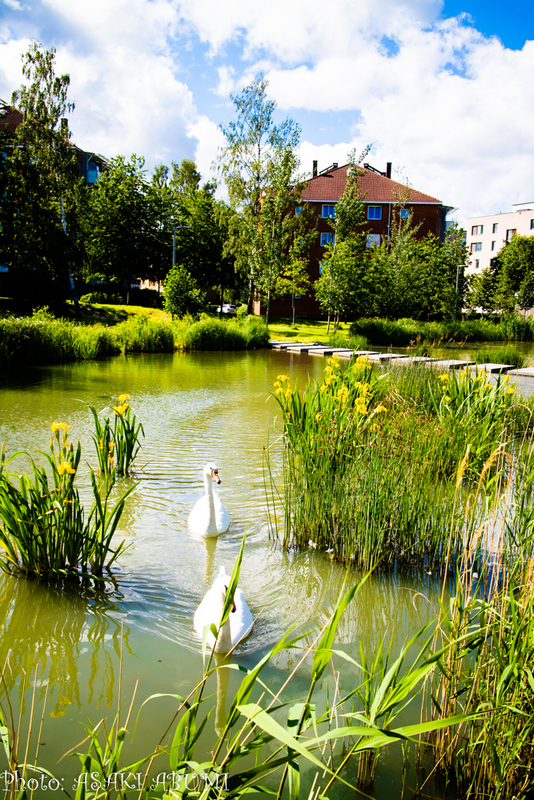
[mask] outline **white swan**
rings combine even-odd
[[[233,607],[226,622],[221,628],[216,642],[213,634],[208,631],[207,642],[208,647],[213,648],[215,643],[215,653],[227,653],[240,641],[249,635],[253,626],[253,618],[242,591],[237,587],[234,594]],[[226,593],[230,580],[223,566],[213,584],[206,594],[194,615],[194,625],[196,633],[202,638],[205,627],[214,624],[217,629],[221,620]]]
[[[213,492],[213,479],[216,483],[221,484],[217,466],[210,462],[203,468],[203,475],[205,490],[205,495],[197,501],[189,515],[188,522],[189,529],[194,533],[206,537],[214,537],[228,530],[230,523],[229,515],[217,494]]]

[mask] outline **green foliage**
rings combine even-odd
[[[226,126],[221,126],[227,143],[220,153],[220,168],[227,187],[233,214],[230,220],[225,252],[233,256],[239,271],[249,276],[249,295],[248,306],[251,311],[253,281],[258,280],[259,289],[267,295],[271,292],[281,271],[279,262],[270,263],[271,255],[282,252],[282,222],[287,205],[283,205],[289,180],[293,177],[296,164],[295,148],[298,144],[300,131],[297,125],[289,118],[279,125],[274,124],[275,102],[267,99],[267,81],[260,73],[250,85],[244,88],[239,95],[231,95],[237,117]],[[270,237],[262,251],[258,250],[258,238]],[[268,210],[265,203],[271,196],[278,208]],[[259,221],[265,212],[270,219],[263,224]],[[282,189],[275,188],[278,183]]]
[[[370,263],[370,253],[366,246],[367,236],[363,229],[365,225],[365,208],[359,184],[361,171],[359,165],[371,149],[368,145],[357,159],[355,151],[349,154],[349,166],[345,188],[336,206],[336,214],[330,223],[334,231],[333,244],[327,247],[321,266],[321,274],[314,286],[316,298],[328,315],[329,324],[331,315],[335,316],[335,331],[341,316],[360,316],[371,309],[371,298],[378,280]]]
[[[205,298],[198,288],[193,278],[183,265],[177,264],[171,270],[165,280],[163,288],[165,310],[173,316],[175,315],[181,318],[187,314],[198,314],[202,309],[205,304]]]
[[[361,334],[367,337],[370,344],[385,346],[409,346],[417,340],[436,344],[450,342],[460,342],[464,341],[479,342],[516,340],[531,341],[534,335],[534,327],[529,319],[514,315],[503,317],[499,324],[484,319],[476,320],[450,320],[427,322],[411,319],[394,320],[379,318],[361,318],[352,323],[350,330],[351,335]]]
[[[515,347],[511,346],[505,346],[492,349],[488,349],[482,348],[474,352],[474,356],[477,363],[493,363],[511,365],[517,368],[522,368],[526,366],[527,362],[527,357]]]
[[[0,249],[3,263],[8,266],[8,290],[19,300],[53,303],[64,299],[69,293],[68,261],[77,255],[75,244],[76,234],[75,212],[80,202],[75,151],[69,143],[69,132],[65,117],[69,75],[56,76],[54,71],[55,49],[46,51],[34,41],[23,58],[23,73],[26,83],[13,94],[11,104],[22,113],[23,120],[13,135],[4,130],[0,135],[1,150],[4,154],[3,167],[0,171],[0,194],[2,198],[2,224],[0,228]],[[63,228],[60,202],[62,198],[66,210],[68,238]]]
[[[112,539],[121,516],[126,498],[132,489],[127,490],[111,508],[110,497],[113,484],[108,484],[103,495],[92,472],[91,477],[94,501],[88,514],[82,506],[75,481],[81,455],[80,444],[75,450],[68,440],[68,424],[53,422],[50,454],[44,454],[51,472],[51,483],[44,467],[40,467],[31,459],[33,479],[25,473],[20,475],[9,473],[6,468],[12,458],[6,459],[3,446],[0,457],[0,542],[3,552],[0,565],[4,571],[29,574],[61,581],[65,576],[89,573],[100,576],[105,566],[109,567],[123,549],[123,543],[112,549]]]
[[[496,288],[495,299],[496,308],[512,313],[516,308],[525,309],[531,308],[534,304],[534,237],[516,235],[502,247],[497,256],[499,271]]]
[[[90,405],[90,410],[93,416],[95,428],[93,439],[99,464],[99,472],[103,475],[114,480],[115,475],[123,476],[130,474],[131,467],[141,447],[140,437],[145,435],[142,423],[137,423],[136,416],[132,414],[129,394],[124,394],[118,397],[118,405],[113,409],[114,415],[113,427],[108,416],[101,421],[95,408]]]
[[[269,339],[269,333],[263,319],[249,315],[242,320],[233,319],[227,320],[207,317],[188,326],[182,334],[184,348],[188,350],[234,350],[253,349],[266,347]]]
[[[521,430],[524,423],[522,407],[514,406],[514,392],[506,377],[491,385],[484,374],[472,376],[468,371],[439,375],[422,367],[400,368],[378,376],[375,368],[361,358],[343,371],[336,359],[329,359],[325,379],[319,386],[310,383],[302,393],[290,386],[288,376],[280,376],[275,387],[281,414],[285,444],[284,516],[283,545],[288,547],[309,545],[326,549],[335,557],[367,569],[379,562],[385,568],[418,564],[442,565],[446,541],[454,559],[461,553],[470,530],[465,528],[465,519],[457,513],[459,487],[463,481],[489,483],[495,471],[493,452],[501,453],[515,426]]]
[[[93,359],[120,353],[120,349],[111,330],[103,326],[81,326],[62,319],[43,319],[38,316],[33,318],[20,318],[10,317],[0,320],[0,364],[3,368],[31,364],[45,364],[82,359]]]
[[[125,352],[174,352],[174,335],[172,325],[164,319],[154,319],[149,317],[148,313],[132,316],[115,326],[113,330],[113,335],[121,350]]]
[[[145,180],[144,158],[132,155],[129,162],[120,155],[110,161],[109,170],[103,173],[95,185],[87,190],[85,197],[83,227],[84,244],[87,257],[86,278],[97,278],[104,281],[109,285],[113,285],[115,291],[133,278],[149,278],[152,255],[148,233],[155,224],[155,220],[150,220],[149,186]]]
[[[451,319],[458,316],[462,306],[465,284],[463,271],[467,255],[459,230],[453,228],[448,231],[445,243],[440,242],[435,236],[429,234],[422,240],[416,238],[418,227],[413,227],[411,213],[406,219],[400,218],[400,211],[396,207],[393,214],[391,237],[373,252],[374,265],[380,276],[374,301],[374,310],[379,314],[397,318],[407,316],[417,319]]]

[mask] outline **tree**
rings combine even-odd
[[[232,209],[237,212],[225,250],[234,256],[237,266],[248,274],[249,282],[248,313],[252,310],[255,258],[257,272],[258,252],[254,248],[257,239],[263,201],[272,178],[273,164],[280,161],[280,154],[288,147],[294,149],[298,145],[300,130],[296,123],[288,118],[278,126],[274,121],[275,103],[266,97],[267,82],[261,72],[250,85],[244,88],[239,95],[231,95],[237,117],[226,126],[221,126],[227,142],[220,155],[220,168],[227,187]]]
[[[413,225],[411,211],[406,217],[400,217],[401,205],[394,210],[390,238],[373,251],[373,267],[380,276],[377,286],[377,291],[373,301],[375,313],[396,318],[405,316],[420,319],[451,318],[457,316],[462,307],[465,290],[464,267],[467,255],[460,231],[456,228],[451,228],[444,243],[431,234],[419,241],[416,237],[418,226]]]
[[[371,146],[369,144],[357,159],[355,150],[348,155],[349,166],[345,188],[335,208],[335,217],[329,221],[334,233],[332,244],[327,246],[322,264],[320,277],[314,287],[317,300],[321,303],[328,313],[327,333],[329,332],[332,313],[335,317],[335,332],[339,323],[340,317],[347,314],[359,315],[362,308],[369,310],[369,257],[367,245],[367,236],[364,230],[365,220],[365,208],[359,184],[360,172],[359,166],[369,152]]]
[[[69,288],[69,260],[76,252],[74,244],[76,236],[75,221],[80,196],[75,153],[69,142],[70,135],[66,118],[69,75],[56,76],[54,71],[55,49],[45,50],[34,41],[23,58],[22,73],[27,82],[12,94],[11,108],[18,108],[23,118],[14,135],[2,134],[2,152],[6,154],[1,172],[2,218],[0,233],[1,260],[9,267],[11,285],[15,295],[27,297],[34,302],[38,293],[41,304],[67,296]]]
[[[516,235],[502,247],[497,256],[497,268],[499,272],[497,282],[495,301],[496,307],[507,312],[513,312],[517,306],[522,309],[527,309],[534,306],[534,237]]]
[[[88,190],[84,223],[85,243],[88,260],[87,277],[97,278],[106,282],[109,292],[111,285],[120,288],[131,283],[132,278],[145,278],[150,276],[151,254],[150,245],[155,223],[149,214],[147,199],[148,187],[145,177],[144,158],[132,155],[128,162],[121,155],[111,160],[109,170],[103,174],[95,185]]]
[[[293,248],[289,262],[283,270],[278,280],[277,287],[279,295],[291,294],[292,302],[292,328],[295,324],[295,299],[300,295],[307,294],[311,287],[311,282],[308,275],[308,259],[299,256],[295,248]]]
[[[315,230],[310,229],[309,220],[309,213],[306,206],[298,206],[300,213],[295,213],[295,204],[299,204],[305,183],[299,180],[296,174],[300,161],[292,147],[287,146],[277,151],[269,166],[269,180],[254,231],[251,261],[255,288],[258,297],[264,300],[266,307],[266,324],[268,325],[271,298],[284,292],[285,284],[280,281],[282,275],[289,267],[292,261],[308,252],[315,235]]]
[[[171,270],[165,280],[163,289],[165,301],[165,310],[173,316],[176,315],[181,318],[187,313],[196,314],[201,310],[205,302],[205,298],[196,285],[195,281],[183,265],[177,264]]]

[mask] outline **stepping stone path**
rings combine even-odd
[[[356,351],[350,348],[337,348],[319,343],[314,343],[279,341],[269,341],[269,348],[283,350],[293,353],[300,353],[318,356],[335,356],[340,358],[349,359],[354,356],[367,358],[372,362],[379,363],[420,364],[440,370],[460,369],[466,367],[490,374],[502,373],[507,372],[510,376],[527,377],[534,377],[534,367],[519,369],[514,369],[512,365],[489,363],[476,365],[475,361],[454,359],[444,360],[421,356],[410,356],[406,354],[388,353],[382,353],[375,351]]]

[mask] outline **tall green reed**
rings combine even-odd
[[[342,592],[327,622],[320,631],[297,637],[286,634],[252,667],[216,660],[213,653],[205,653],[204,672],[187,696],[163,693],[149,697],[139,708],[136,725],[146,740],[144,755],[131,762],[123,760],[133,714],[137,685],[123,722],[121,692],[119,688],[117,716],[108,730],[103,723],[87,727],[85,740],[68,751],[80,760],[76,797],[80,800],[134,796],[138,798],[179,796],[185,798],[241,798],[253,792],[293,798],[326,796],[335,782],[350,790],[372,783],[374,768],[365,766],[376,761],[376,755],[392,745],[420,741],[422,735],[464,722],[464,715],[409,725],[399,725],[396,718],[417,695],[426,679],[439,667],[450,645],[434,651],[428,625],[406,642],[397,658],[389,660],[381,652],[367,659],[362,651],[361,664],[336,649],[336,632],[343,614],[368,576],[364,576],[350,589]],[[20,722],[15,719],[4,680],[0,697],[4,742],[10,746],[10,765],[25,779],[41,773],[54,777],[38,763],[38,752],[29,764],[30,743],[40,739],[32,729],[35,707],[34,694],[24,756],[18,752]],[[239,681],[215,727],[216,738],[209,754],[202,737],[210,720],[212,701],[206,690],[210,682],[229,671],[234,672]],[[144,705],[164,699],[172,709],[170,719],[158,741],[150,745],[142,722]],[[292,671],[275,685],[265,682],[265,671],[281,652],[294,651]],[[219,627],[230,613],[244,550],[242,546],[232,574]],[[343,691],[337,670],[348,662],[363,677]],[[325,712],[320,711],[322,689],[332,668],[337,691]],[[9,785],[5,800],[14,800],[19,795],[14,784]],[[310,787],[304,784],[304,765],[311,767]],[[351,779],[352,768],[360,763],[360,777]]]
[[[118,405],[113,408],[114,417],[112,426],[109,416],[100,421],[98,413],[94,407],[89,407],[94,419],[95,431],[93,438],[99,464],[100,474],[109,477],[129,475],[134,461],[138,454],[141,447],[140,438],[145,436],[142,424],[137,422],[136,416],[132,414],[131,405],[128,401],[131,395],[123,394],[118,397]]]
[[[180,337],[182,345],[186,350],[232,350],[255,349],[267,346],[269,338],[269,333],[263,318],[248,316],[241,319],[231,319],[227,320],[209,317],[205,315],[198,322],[192,322],[186,326],[182,323],[177,324],[176,329],[180,331]]]
[[[23,453],[15,453],[8,459],[2,446],[0,462],[0,545],[3,551],[0,560],[0,567],[8,572],[27,574],[54,580],[83,573],[100,576],[105,568],[110,566],[124,548],[124,542],[112,548],[112,540],[121,516],[126,498],[133,489],[129,489],[113,504],[111,500],[113,481],[102,490],[91,471],[93,502],[88,512],[83,508],[75,482],[81,455],[80,443],[75,449],[68,441],[69,426],[64,423],[53,423],[49,453],[43,453],[51,474],[51,480],[45,468],[39,465],[26,453],[31,463],[31,475],[10,473],[6,468],[11,460]]]
[[[350,328],[351,335],[363,334],[371,344],[386,346],[408,346],[418,338],[422,341],[440,343],[469,341],[476,342],[513,340],[530,341],[534,338],[534,327],[529,319],[514,314],[502,318],[500,324],[487,320],[450,320],[425,322],[420,320],[406,319],[392,320],[380,318],[363,318],[355,321]]]
[[[169,321],[151,318],[148,314],[134,315],[113,327],[113,336],[120,348],[125,352],[173,352],[175,348],[174,334],[172,325]]]
[[[510,442],[517,415],[513,391],[505,378],[491,385],[482,374],[474,376],[467,372],[438,375],[423,368],[381,374],[361,359],[342,372],[338,362],[329,360],[324,381],[319,385],[308,384],[303,393],[290,386],[288,376],[279,376],[274,393],[281,411],[284,443],[283,518],[282,544],[287,547],[312,545],[332,552],[332,556],[368,568],[379,559],[382,567],[422,564],[442,566],[447,542],[452,542],[453,559],[460,553],[466,533],[465,521],[458,511],[457,484],[458,469],[469,451],[462,473],[462,482],[476,482],[491,451]],[[495,474],[484,472],[484,484],[489,486]]]
[[[41,315],[30,318],[12,318],[0,319],[0,366],[6,368],[14,365],[18,366],[30,364],[45,364],[76,360],[94,359],[121,352],[111,330],[101,325],[89,326],[79,325],[69,321]]]

